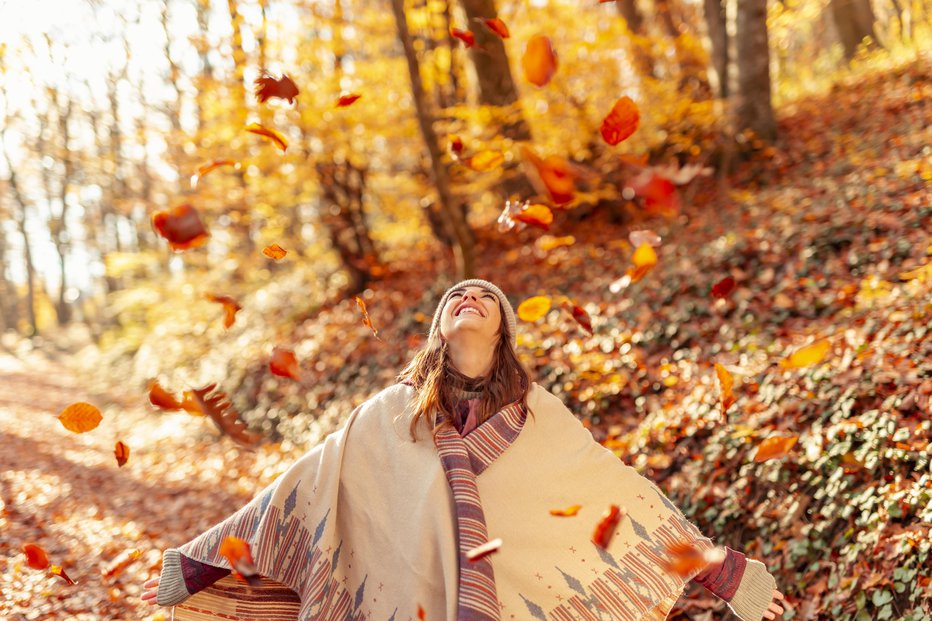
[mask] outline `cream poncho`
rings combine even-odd
[[[371,621],[446,620],[664,620],[688,580],[663,571],[666,544],[689,542],[704,548],[712,545],[652,483],[598,444],[558,398],[534,383],[528,395],[529,413],[517,405],[507,407],[462,439],[453,429],[438,435],[436,446],[425,423],[416,443],[410,437],[412,387],[399,384],[384,390],[355,410],[343,428],[304,456],[240,511],[179,549],[185,556],[210,565],[230,567],[217,550],[228,534],[249,540],[258,572],[296,591],[300,602],[286,603],[275,591],[265,602],[229,577],[188,599],[177,551],[166,551],[158,600],[167,606],[185,600],[176,610],[175,619],[250,618],[250,610],[258,609],[256,618]],[[742,587],[730,604],[743,620],[759,621],[769,603],[774,581],[759,562],[749,561],[747,573],[756,577],[751,589]],[[615,503],[627,511],[606,550],[591,543],[592,532],[608,505]],[[464,551],[495,537],[503,540],[500,550],[476,562],[465,560]],[[554,517],[549,510],[583,505],[576,517]]]

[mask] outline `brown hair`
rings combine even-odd
[[[452,424],[454,407],[457,401],[457,391],[464,389],[469,379],[457,372],[450,362],[447,343],[440,337],[439,329],[432,333],[425,347],[418,352],[399,375],[397,380],[413,386],[416,391],[415,412],[410,427],[411,438],[416,441],[416,427],[422,417],[428,417],[439,411],[439,420],[433,431],[445,424]],[[491,369],[488,375],[480,380],[481,400],[478,416],[480,424],[509,404],[519,401],[525,406],[530,384],[529,374],[517,357],[507,327],[503,321]]]

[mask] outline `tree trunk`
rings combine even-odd
[[[7,240],[5,231],[0,227],[0,322],[0,334],[5,331],[10,329],[15,330],[18,322],[18,296],[15,287],[7,275],[6,267],[8,263],[7,258]],[[6,214],[0,214],[0,216],[6,216]]]
[[[690,29],[682,27],[673,12],[672,0],[655,0],[655,7],[659,19],[667,35],[674,45],[675,55],[679,72],[679,87],[681,91],[687,89],[697,100],[706,100],[710,98],[712,93],[707,76],[707,68],[702,59],[698,58],[688,47],[683,44],[682,33]]]
[[[726,0],[704,0],[704,15],[711,46],[711,53],[712,65],[716,75],[718,84],[717,94],[720,99],[727,99],[729,95],[729,79],[728,75],[729,59],[729,41],[727,30]]]
[[[655,77],[655,63],[651,53],[642,42],[646,40],[643,18],[635,0],[616,0],[616,7],[619,13],[626,23],[628,30],[634,38],[629,47],[639,74],[648,77]]]
[[[26,222],[27,203],[21,191],[12,162],[6,147],[4,131],[7,119],[3,119],[3,124],[0,128],[0,141],[9,172],[8,183],[17,207],[14,218],[23,241],[23,259],[26,270],[26,282],[27,286],[26,305],[27,318],[31,329],[29,336],[38,335],[38,331],[35,308],[35,274]]]
[[[238,10],[238,0],[227,0],[228,9],[231,21],[233,60],[234,65],[232,89],[233,113],[233,119],[234,127],[241,128],[245,127],[248,114],[247,90],[245,84],[245,70],[247,58],[242,39],[243,19]],[[252,237],[251,216],[248,208],[247,191],[248,187],[245,178],[245,170],[239,169],[234,172],[241,190],[239,200],[232,200],[233,206],[232,211],[239,213],[239,217],[233,217],[231,226],[237,231],[243,244],[243,252],[247,255],[252,253],[255,249]]]
[[[775,140],[777,132],[771,97],[771,83],[769,71],[769,46],[766,20],[767,12],[767,0],[741,0],[738,4],[736,19],[736,51],[738,82],[738,98],[736,114],[736,127],[738,131],[750,130],[759,138],[768,142]]]
[[[839,37],[844,49],[845,58],[850,61],[855,55],[860,44],[866,37],[870,37],[872,44],[879,45],[874,27],[875,17],[869,0],[830,0],[830,9]]]
[[[70,240],[67,223],[68,211],[68,194],[74,174],[74,163],[70,150],[70,125],[73,103],[70,98],[63,102],[59,101],[60,92],[53,89],[50,95],[50,102],[54,102],[57,118],[57,127],[61,142],[60,150],[53,144],[50,149],[45,140],[45,132],[41,128],[38,143],[38,152],[43,155],[60,153],[62,168],[62,175],[59,181],[57,197],[60,204],[60,211],[56,214],[51,206],[54,204],[51,182],[51,171],[44,175],[46,198],[50,207],[49,230],[58,258],[60,278],[60,284],[57,299],[55,303],[56,318],[59,325],[66,325],[70,320],[70,307],[66,300],[66,294],[69,280],[66,266]]]
[[[471,278],[474,273],[474,236],[462,212],[460,203],[453,194],[450,185],[449,174],[443,162],[440,146],[432,125],[432,116],[429,110],[420,75],[418,62],[411,37],[408,28],[402,0],[391,0],[392,9],[401,43],[404,50],[420,130],[431,159],[432,172],[440,203],[445,214],[447,226],[456,242],[453,247],[457,273],[460,278]]]

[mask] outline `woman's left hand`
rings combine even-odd
[[[773,620],[781,616],[784,611],[784,607],[780,603],[785,599],[783,594],[778,590],[775,589],[773,593],[773,600],[770,604],[768,610],[764,612],[764,619]]]
[[[156,600],[158,592],[158,587],[160,583],[160,577],[155,577],[145,582],[143,586],[146,590],[142,593],[141,599],[150,605],[156,605]]]

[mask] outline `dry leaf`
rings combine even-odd
[[[121,553],[106,567],[101,570],[101,574],[105,577],[112,578],[118,576],[131,564],[141,556],[141,551],[135,548],[126,550]]]
[[[525,77],[531,83],[539,87],[546,85],[552,78],[558,68],[558,60],[550,39],[542,35],[535,35],[528,40],[521,62]]]
[[[547,252],[562,246],[569,246],[575,244],[576,240],[572,235],[560,237],[556,237],[549,235],[543,235],[536,240],[535,245],[541,250]]]
[[[511,216],[514,220],[540,228],[544,230],[549,230],[549,226],[553,221],[553,213],[547,206],[539,204],[533,204],[529,205],[525,204],[517,213]]]
[[[351,105],[361,98],[361,94],[352,93],[340,96],[337,102],[336,107],[346,107]]]
[[[38,570],[44,570],[48,568],[50,564],[50,560],[45,550],[37,544],[31,543],[26,543],[22,545],[22,549],[26,557],[26,564],[31,568]]]
[[[119,467],[121,467],[126,464],[129,458],[130,453],[130,449],[126,444],[121,441],[117,441],[115,447],[114,454]]]
[[[458,158],[462,153],[464,149],[464,144],[461,138],[457,135],[453,134],[449,134],[447,137],[449,142],[449,147],[451,152],[455,158]]]
[[[257,123],[251,123],[250,125],[246,126],[245,131],[264,137],[270,140],[283,152],[287,151],[288,142],[284,135],[274,129],[268,128]]]
[[[684,542],[679,542],[665,547],[670,558],[661,562],[662,566],[668,571],[682,578],[686,579],[695,576],[711,564],[724,562],[726,551],[722,548],[716,548],[701,550],[695,545]]]
[[[261,581],[253,560],[250,549],[249,544],[244,540],[234,536],[227,536],[221,543],[219,549],[219,553],[227,560],[234,571],[252,586],[257,586]]]
[[[646,242],[637,247],[632,257],[632,262],[634,263],[634,267],[628,269],[626,275],[630,280],[631,283],[640,281],[658,262],[658,258],[653,248],[649,243]]]
[[[626,510],[621,509],[616,505],[612,504],[603,514],[596,526],[591,541],[601,548],[607,548],[621,519],[626,515]]]
[[[370,328],[374,335],[377,339],[381,340],[378,336],[378,331],[374,328],[365,303],[362,299],[357,296],[355,299],[358,307],[361,311],[363,315],[363,324]]]
[[[222,295],[207,294],[206,297],[209,301],[222,304],[224,311],[224,327],[227,328],[231,327],[235,321],[236,313],[242,308],[234,298]]]
[[[485,19],[484,21],[485,25],[493,32],[503,39],[510,38],[510,33],[508,27],[501,19],[496,17],[497,18]]]
[[[157,407],[168,410],[177,410],[183,408],[183,404],[175,399],[173,395],[160,386],[157,381],[151,381],[149,385],[149,398],[150,402]]]
[[[600,127],[600,133],[607,144],[614,146],[630,137],[638,128],[640,116],[638,107],[630,97],[624,96],[616,101],[608,115],[604,118]]]
[[[83,402],[78,402],[68,406],[59,414],[58,418],[63,426],[70,431],[77,433],[82,433],[90,431],[94,429],[100,424],[102,417],[100,410],[95,406],[91,404]]]
[[[200,218],[196,209],[189,204],[183,204],[175,208],[157,212],[152,216],[151,223],[156,232],[168,241],[171,249],[178,252],[202,246],[207,241],[209,234]]]
[[[191,176],[191,187],[196,189],[199,180],[215,169],[225,166],[233,166],[237,171],[240,167],[239,163],[230,159],[214,159],[207,163],[200,166],[196,174]]]
[[[274,374],[283,377],[287,377],[299,382],[301,381],[301,373],[299,364],[293,351],[282,347],[274,347],[269,364],[270,371]]]
[[[780,366],[787,369],[801,368],[819,363],[824,359],[830,350],[831,344],[828,339],[824,338],[818,340],[811,344],[797,350],[780,362]]]
[[[657,173],[655,170],[649,168],[642,171],[629,180],[623,193],[624,198],[631,199],[636,195],[642,197],[645,201],[645,208],[650,212],[668,216],[675,215],[679,210],[679,196],[676,192],[673,182]],[[628,197],[627,192],[632,194]]]
[[[277,244],[273,244],[265,247],[263,250],[263,254],[269,258],[277,261],[285,257],[287,253],[287,251]]]
[[[485,172],[499,167],[504,161],[504,156],[501,152],[489,150],[484,150],[466,159],[465,162],[468,167],[478,172]]]
[[[714,285],[711,290],[711,295],[715,298],[720,299],[729,295],[736,287],[736,283],[735,279],[729,276],[721,280]]]
[[[227,435],[236,442],[246,447],[256,446],[261,436],[248,432],[246,424],[239,420],[237,413],[232,408],[232,404],[228,401],[225,393],[219,391],[215,392],[216,384],[209,384],[203,388],[191,390],[186,396],[190,395],[191,405],[196,407],[200,413],[210,418],[222,434]]]
[[[296,85],[291,78],[283,74],[281,78],[277,79],[272,77],[265,73],[254,81],[255,91],[255,95],[260,103],[264,103],[271,98],[278,98],[288,100],[289,104],[294,104],[294,99],[298,96],[299,91]]]
[[[563,302],[563,307],[583,329],[591,335],[593,335],[593,331],[589,314],[581,307],[575,304],[571,301],[568,300]]]
[[[576,178],[578,177],[577,170],[568,162],[564,158],[554,155],[543,158],[539,157],[531,148],[525,145],[522,149],[522,154],[536,175],[536,179],[543,185],[542,190],[547,193],[555,205],[564,205],[572,200],[576,190],[575,185]],[[531,175],[532,183],[535,179],[534,175]]]
[[[732,392],[733,380],[731,375],[723,365],[715,363],[715,370],[721,386],[721,394],[722,414],[726,413],[730,406],[734,403],[736,399]]]
[[[67,574],[61,566],[52,565],[49,570],[51,574],[55,575],[63,579],[68,585],[73,585],[77,584],[76,581],[72,580]]]
[[[472,562],[475,562],[497,551],[502,546],[502,540],[499,538],[489,541],[466,552],[466,559]]]
[[[576,516],[579,511],[582,507],[582,505],[573,505],[565,509],[552,509],[548,512],[553,516],[564,517],[571,517]]]
[[[475,44],[475,35],[471,31],[459,29],[451,26],[450,31],[451,36],[462,41],[465,45],[466,48],[472,48]]]
[[[517,309],[517,315],[522,321],[532,322],[536,321],[543,317],[551,309],[551,300],[549,296],[534,296],[522,302]]]
[[[787,455],[792,448],[798,441],[798,436],[790,436],[788,437],[771,437],[764,440],[758,447],[754,458],[754,462],[762,462],[770,459],[781,458]]]

